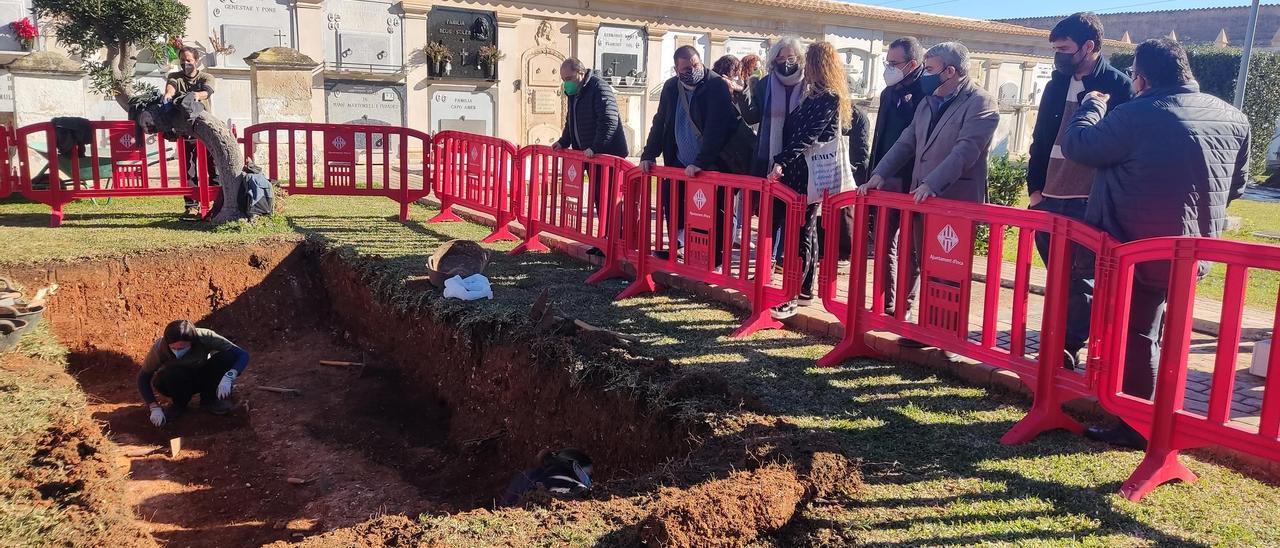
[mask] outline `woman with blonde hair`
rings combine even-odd
[[[853,115],[853,106],[850,100],[845,68],[832,45],[827,42],[818,42],[809,46],[805,56],[804,84],[808,88],[803,102],[787,116],[783,129],[783,144],[780,151],[774,155],[770,178],[779,181],[801,195],[811,196],[810,164],[815,161],[814,149],[828,147],[834,142],[838,150],[843,129],[849,125]],[[771,311],[774,318],[783,319],[796,315],[799,305],[812,300],[818,265],[819,245],[817,234],[819,203],[811,198],[801,227],[799,248],[802,264],[802,286],[798,298],[778,306]],[[822,177],[843,177],[842,172],[849,172],[849,167],[843,164],[839,169],[824,171]],[[786,209],[775,201],[774,208],[775,223],[781,222]],[[831,181],[816,181],[825,184]]]

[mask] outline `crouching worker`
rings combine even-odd
[[[197,328],[187,320],[175,320],[166,327],[162,338],[153,345],[145,359],[138,377],[138,387],[143,400],[150,407],[150,420],[155,426],[160,426],[182,414],[193,395],[199,394],[201,408],[217,415],[228,414],[234,406],[226,400],[230,397],[235,379],[244,371],[249,359],[248,353],[212,330]],[[152,386],[154,380],[155,390],[171,399],[173,404],[166,410],[157,403]]]
[[[538,457],[539,466],[531,470],[522,471],[512,479],[501,499],[500,506],[513,506],[519,503],[525,495],[537,489],[541,485],[554,495],[567,498],[583,498],[589,491],[592,485],[590,477],[592,470],[592,460],[579,449],[567,448],[559,451],[544,450]]]

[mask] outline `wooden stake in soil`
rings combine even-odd
[[[293,396],[302,396],[302,391],[298,389],[267,386],[258,386],[257,389],[270,392],[290,395]]]
[[[319,364],[323,365],[332,366],[354,366],[363,367],[365,364],[362,362],[340,361],[332,360],[320,360]]]
[[[177,458],[181,450],[182,440],[181,442],[181,437],[170,438],[169,442],[171,458]]]

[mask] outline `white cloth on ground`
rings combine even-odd
[[[453,276],[445,281],[444,286],[443,297],[452,298],[468,301],[485,298],[492,299],[493,293],[491,285],[487,278],[480,274],[475,274],[466,278],[459,276]]]

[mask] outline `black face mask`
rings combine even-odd
[[[1076,60],[1076,56],[1084,49],[1082,48],[1074,53],[1056,52],[1054,58],[1054,64],[1057,71],[1067,75],[1074,75],[1082,62]]]
[[[774,65],[776,71],[785,76],[790,76],[796,73],[799,67],[797,62],[779,62]]]

